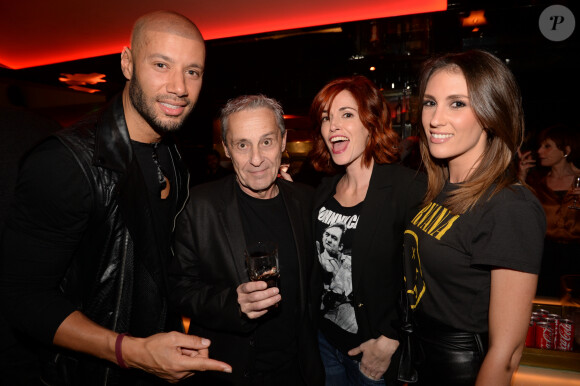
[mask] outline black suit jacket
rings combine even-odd
[[[355,313],[360,335],[363,342],[383,335],[392,339],[397,339],[398,311],[398,300],[402,286],[403,266],[403,237],[406,224],[418,210],[425,193],[425,181],[423,175],[399,165],[391,164],[374,164],[368,190],[362,206],[360,217],[354,236],[352,252],[352,273]],[[328,199],[335,194],[336,186],[343,174],[323,179],[316,192],[314,204],[313,223],[315,223],[319,210]],[[317,280],[312,297],[320,301],[322,290],[321,266],[317,263],[315,274]]]
[[[237,182],[233,174],[220,180],[192,188],[188,205],[180,216],[176,227],[175,260],[170,270],[171,292],[171,302],[181,314],[191,318],[189,333],[209,338],[212,342],[210,349],[210,357],[227,362],[233,366],[233,374],[208,373],[195,377],[195,384],[243,384],[245,374],[252,368],[253,354],[253,333],[259,321],[249,319],[241,314],[237,300],[237,287],[248,280],[244,258],[246,244],[235,190]],[[309,385],[321,384],[323,379],[322,368],[311,318],[313,303],[308,301],[310,276],[315,262],[310,218],[312,191],[308,186],[278,180],[278,187],[283,198],[290,221],[299,261],[300,321],[301,329],[298,333],[299,359],[302,374]]]

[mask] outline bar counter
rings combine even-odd
[[[552,313],[558,314],[566,318],[574,320],[576,329],[574,350],[570,352],[525,347],[519,367],[514,375],[511,386],[580,386],[580,344],[579,340],[580,333],[579,329],[580,305],[565,298],[561,299],[551,298],[541,298],[539,297],[534,300],[533,310],[541,309],[545,309]]]

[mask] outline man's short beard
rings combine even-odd
[[[151,127],[157,133],[162,135],[171,132],[179,130],[182,126],[185,120],[186,116],[181,119],[183,120],[176,122],[168,122],[166,123],[160,120],[156,114],[152,106],[148,105],[147,100],[143,92],[143,90],[138,79],[135,67],[133,67],[133,76],[131,79],[129,87],[129,94],[131,102],[136,110],[141,116]]]

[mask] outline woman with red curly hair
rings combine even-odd
[[[403,234],[407,221],[416,213],[424,194],[424,185],[417,173],[398,165],[398,137],[391,127],[390,110],[380,90],[364,76],[352,76],[334,80],[322,88],[315,98],[311,107],[311,118],[318,125],[311,163],[319,170],[337,173],[323,180],[316,191],[314,215],[319,263],[315,277],[318,281],[314,288],[313,299],[321,301],[319,332],[319,344],[326,372],[326,385],[385,385],[395,381],[395,376],[393,355],[399,345],[397,338],[397,302],[402,280],[402,252]]]

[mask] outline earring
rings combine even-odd
[[[568,155],[569,154],[566,154],[562,157],[566,158]]]

